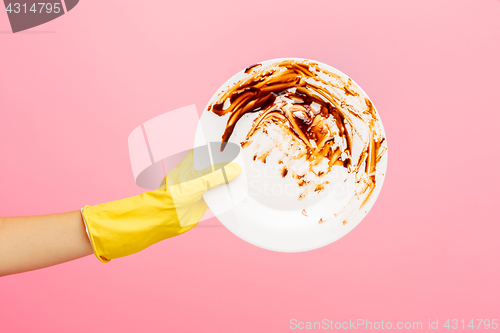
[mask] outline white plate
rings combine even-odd
[[[265,249],[283,252],[296,252],[312,250],[329,244],[339,239],[351,231],[364,218],[375,202],[382,186],[387,166],[387,152],[386,150],[377,166],[375,189],[361,210],[357,208],[361,201],[355,199],[354,176],[342,167],[335,168],[336,172],[330,172],[327,178],[330,182],[320,194],[312,193],[302,200],[297,199],[299,191],[296,181],[290,177],[281,178],[280,173],[281,165],[268,159],[266,164],[253,160],[254,151],[251,146],[238,151],[236,161],[242,166],[243,172],[236,180],[206,192],[204,198],[213,213],[227,229],[245,241]],[[219,94],[249,75],[242,70],[226,82],[213,96],[203,111],[196,135],[195,146],[201,146],[210,141],[212,163],[217,153],[228,116],[219,117],[207,109],[218,98]],[[229,141],[235,144],[237,151],[241,141],[245,139],[253,120],[258,114],[256,113],[239,121]],[[332,67],[316,61],[294,58],[267,60],[259,64],[266,66],[285,60],[310,61],[316,63],[321,68],[341,76],[346,82],[349,77]],[[378,113],[377,118],[381,134],[386,137]],[[351,80],[352,84],[366,97],[364,91]],[[355,141],[352,150],[361,149]],[[195,165],[199,159],[195,153]],[[352,206],[344,208],[349,201]]]

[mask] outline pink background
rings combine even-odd
[[[429,320],[488,318],[500,318],[500,248],[497,209],[500,183],[498,136],[500,72],[500,0],[458,0],[249,1],[83,1],[68,14],[24,33],[10,34],[6,12],[0,10],[0,216],[26,215],[62,212],[141,193],[134,183],[128,155],[127,136],[136,126],[166,111],[194,103],[200,111],[216,89],[238,70],[259,61],[286,56],[311,58],[331,65],[351,76],[368,93],[379,110],[386,129],[390,150],[389,167],[384,189],[371,213],[352,233],[330,246],[303,254],[271,253],[243,242],[212,219],[183,236],[168,240],[130,257],[103,264],[91,256],[51,268],[0,278],[0,332],[290,332],[290,319],[302,321],[365,319],[373,321],[422,321],[425,328]]]

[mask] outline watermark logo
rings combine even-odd
[[[79,0],[53,0],[49,2],[41,2],[30,0],[13,0],[3,0],[13,33],[18,32],[32,28],[53,20],[65,14],[74,8],[78,4]]]

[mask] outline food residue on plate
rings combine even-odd
[[[244,141],[240,143],[242,148],[253,147],[255,153],[253,159],[265,163],[270,153],[278,153],[282,177],[293,177],[301,190],[299,200],[314,192],[322,192],[329,183],[323,178],[336,167],[345,168],[349,174],[355,174],[355,195],[361,202],[358,209],[366,203],[375,188],[377,166],[387,149],[382,127],[373,104],[366,95],[350,78],[326,70],[313,61],[301,60],[287,60],[275,62],[269,65],[255,64],[245,69],[245,77],[221,92],[207,109],[220,117],[229,115],[222,139],[221,152],[229,140],[239,120],[247,114],[257,113]],[[261,144],[263,136],[272,144]]]

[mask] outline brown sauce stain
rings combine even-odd
[[[310,164],[310,172],[314,172],[312,168],[326,160],[328,165],[327,170],[317,173],[318,178],[328,174],[334,166],[340,166],[347,169],[349,173],[356,173],[357,183],[356,196],[365,195],[360,208],[368,201],[376,185],[376,168],[386,150],[385,139],[377,130],[377,113],[371,101],[362,94],[352,81],[320,68],[318,64],[310,61],[285,60],[269,66],[258,64],[247,67],[244,72],[249,75],[221,93],[207,109],[220,117],[229,115],[225,130],[222,136],[221,152],[230,138],[238,121],[247,113],[259,113],[241,146],[245,148],[251,144],[253,135],[259,131],[265,131],[268,126],[278,125],[284,132],[292,135],[294,144],[300,143],[302,150],[296,159],[305,157]],[[360,121],[368,128],[369,136],[364,142],[363,150],[353,158],[352,154],[354,137],[358,133],[355,124]],[[347,102],[348,96],[354,96],[366,105],[356,108]],[[253,159],[265,163],[270,151],[256,153]],[[303,175],[293,174],[299,186],[310,185]],[[315,186],[314,191],[321,193],[328,181]],[[333,87],[342,92],[343,96],[331,92],[327,87]],[[286,177],[289,171],[285,165],[281,170],[281,176]],[[330,79],[335,79],[335,85]]]
[[[258,63],[247,67],[244,72],[247,73],[248,73],[254,68],[258,66],[260,66],[262,65]]]
[[[282,178],[285,178],[288,172],[288,169],[285,167],[284,166],[281,170],[281,174]]]

